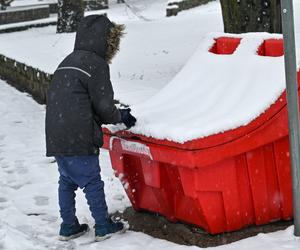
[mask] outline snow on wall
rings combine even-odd
[[[264,40],[272,38],[281,39],[282,35],[273,35],[265,33],[249,33],[241,35],[216,34],[209,35],[182,70],[178,73],[172,81],[157,94],[142,104],[131,107],[138,121],[132,132],[160,139],[166,139],[182,143],[191,140],[204,137],[240,127],[249,123],[265,111],[275,102],[285,89],[284,57],[265,57],[257,55],[257,50]],[[208,52],[214,43],[214,38],[223,36],[242,37],[241,43],[232,55],[219,55]]]
[[[12,7],[20,6],[33,5],[50,4],[57,3],[57,0],[14,0],[11,4]]]

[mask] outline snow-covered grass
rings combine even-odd
[[[51,159],[45,157],[44,123],[45,108],[35,102],[25,94],[19,92],[0,80],[0,115],[1,119],[0,130],[0,250],[43,250],[50,249],[62,250],[66,249],[87,250],[97,249],[108,250],[157,250],[161,249],[178,250],[201,250],[197,247],[190,247],[177,245],[163,240],[159,240],[143,234],[130,231],[123,235],[116,235],[106,241],[98,243],[90,243],[93,239],[93,230],[81,238],[65,243],[57,241],[57,235],[60,222],[57,201],[57,166]],[[263,234],[228,245],[207,249],[220,250],[282,250],[286,249],[293,250],[299,250],[300,240],[293,236],[293,226],[286,230],[270,234]],[[113,175],[107,151],[103,150],[100,157],[102,170],[102,175],[105,182],[105,189],[110,212],[122,210],[129,205],[121,184]],[[79,219],[93,226],[93,221],[90,216],[82,191],[77,191],[77,211]]]
[[[114,22],[125,23],[127,33],[121,45],[121,50],[115,59],[111,67],[111,74],[115,92],[118,99],[125,103],[131,104],[140,102],[150,97],[169,82],[184,65],[189,58],[196,50],[206,33],[214,31],[218,32],[222,31],[222,23],[220,6],[218,2],[214,2],[196,9],[186,12],[175,18],[165,18],[165,7],[167,0],[144,0],[140,1],[132,0],[128,3],[138,3],[129,8],[123,4],[113,4],[108,11],[108,15]],[[27,31],[0,35],[0,53],[38,68],[49,73],[53,73],[61,60],[73,50],[75,34],[64,34],[60,35],[55,33],[56,29],[53,25],[52,27],[38,28]],[[88,14],[101,13],[104,11],[98,12],[91,12]],[[144,18],[151,20],[146,22]],[[139,18],[143,15],[144,19]]]

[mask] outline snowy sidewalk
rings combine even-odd
[[[200,249],[196,247],[180,246],[166,241],[155,239],[141,233],[129,232],[123,235],[118,235],[109,240],[98,243],[90,243],[93,238],[93,231],[81,238],[65,243],[57,241],[57,233],[60,222],[57,203],[57,176],[56,164],[50,159],[45,157],[44,124],[45,107],[37,104],[25,94],[19,92],[0,80],[0,115],[1,119],[0,130],[0,249],[7,250],[78,249],[100,249],[105,250],[114,249],[127,250],[186,249]],[[267,235],[262,234],[233,244],[215,248],[217,250],[229,249],[236,250],[250,249],[261,250],[267,248],[271,250],[277,250],[288,249],[295,250],[300,248],[300,240],[295,239],[292,235],[292,227],[287,230]],[[103,177],[106,184],[106,191],[108,203],[111,212],[124,209],[129,203],[119,182],[113,175],[107,151],[102,151],[101,164]],[[78,215],[81,220],[93,225],[86,203],[81,191],[79,191],[77,201]]]

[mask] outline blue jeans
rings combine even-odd
[[[76,196],[75,191],[79,188],[83,189],[91,212],[96,224],[100,225],[105,223],[108,217],[108,211],[104,191],[104,183],[101,179],[100,172],[99,159],[99,155],[92,155],[88,156],[63,156],[55,157],[57,162],[60,175],[59,180],[59,198],[60,214],[64,224],[74,224],[76,219],[75,196]]]

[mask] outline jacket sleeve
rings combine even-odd
[[[114,103],[114,94],[112,86],[110,80],[109,65],[102,65],[91,77],[88,85],[88,89],[94,111],[97,118],[101,124],[116,124],[121,122],[121,115]]]

